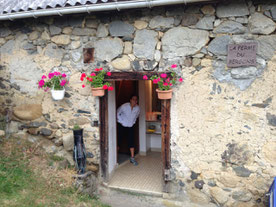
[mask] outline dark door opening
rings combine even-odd
[[[116,109],[117,109],[123,104],[130,101],[131,96],[134,94],[138,96],[139,92],[138,87],[138,81],[126,80],[122,80],[120,81],[116,81],[115,83],[116,97]],[[128,159],[129,159],[130,153],[128,146],[127,138],[125,137],[121,138],[122,140],[120,144],[118,141],[118,122],[117,125],[117,163],[121,164],[122,163]],[[135,139],[135,154],[139,153],[139,120],[137,120],[134,126],[135,134],[134,141]],[[139,101],[138,104],[139,106]]]

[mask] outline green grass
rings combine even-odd
[[[56,161],[63,161],[64,159],[64,158],[59,156],[53,155],[51,155],[50,158],[51,160]]]
[[[82,195],[76,192],[78,191],[72,187],[62,187],[54,180],[50,182],[52,178],[50,177],[46,179],[38,173],[36,173],[31,169],[30,164],[22,147],[23,143],[20,145],[15,142],[7,148],[7,140],[6,140],[0,144],[0,206],[3,207],[65,207],[78,206],[82,203],[85,203],[89,207],[106,207],[108,206],[103,204],[95,197],[91,197],[88,195]],[[61,159],[53,156],[48,159],[50,159],[59,161]]]

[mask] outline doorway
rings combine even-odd
[[[115,84],[116,107],[116,111],[123,104],[129,102],[132,95],[137,95],[137,98],[139,93],[138,86],[138,81],[128,80],[122,80],[120,81],[116,81]],[[127,137],[123,137],[121,141],[122,142],[119,142],[118,131],[118,122],[117,125],[117,162],[119,165],[123,163],[129,159],[130,155],[130,151],[128,146]],[[139,118],[138,118],[134,126],[134,144],[135,154],[139,153]],[[138,106],[139,104],[139,98],[138,100]]]
[[[101,156],[100,165],[100,174],[104,181],[109,182],[112,175],[116,167],[117,156],[116,129],[116,119],[113,117],[116,117],[116,90],[110,91],[104,96],[99,99],[100,112],[100,152]],[[162,100],[161,103],[161,152],[159,152],[159,156],[161,161],[161,168],[160,172],[162,189],[163,192],[168,192],[169,182],[171,177],[170,172],[171,165],[170,164],[170,100]],[[106,80],[113,81],[113,85],[117,84],[114,82],[119,82],[123,80],[127,80],[133,82],[138,81],[139,101],[139,107],[143,106],[145,110],[145,104],[141,100],[145,100],[145,88],[144,84],[140,84],[143,80],[143,75],[154,75],[159,73],[151,72],[114,72],[111,77],[106,77]],[[139,154],[147,151],[146,146],[147,146],[146,139],[146,115],[145,111],[140,111],[145,113],[140,113],[138,129],[139,129],[139,135],[138,144]],[[127,89],[129,87],[124,87]],[[136,169],[133,171],[136,172]],[[136,89],[137,91],[137,84]]]

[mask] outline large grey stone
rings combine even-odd
[[[35,51],[36,53],[37,47],[30,43],[27,42],[23,44],[22,47],[22,48],[28,52],[29,54],[33,54]]]
[[[56,47],[58,46],[52,43],[51,43],[47,45],[45,49],[45,53],[44,54],[49,57],[58,59],[62,59],[62,58],[64,54],[64,50],[58,47]]]
[[[276,24],[274,21],[267,17],[262,14],[255,12],[257,13],[252,14],[250,19],[249,20],[248,24],[250,29],[251,33],[256,34],[263,34],[267,35],[272,33],[275,29],[276,28]]]
[[[199,20],[197,15],[193,14],[190,14],[184,13],[182,19],[181,25],[186,27],[187,26],[195,25],[198,21]]]
[[[206,16],[204,17],[198,21],[198,22],[195,26],[197,27],[195,28],[207,30],[212,30],[214,26],[213,24],[215,20],[215,16]]]
[[[252,199],[252,195],[248,192],[242,191],[236,191],[232,193],[232,198],[238,201],[247,202],[251,200]]]
[[[183,57],[188,55],[192,55],[196,53],[201,50],[201,48],[205,46],[209,40],[209,33],[206,31],[199,30],[186,28],[184,27],[176,27],[178,28],[173,28],[167,31],[164,35],[162,39],[162,43],[163,57],[166,59],[178,57]]]
[[[253,78],[257,76],[257,68],[255,67],[249,67],[245,68],[235,68],[230,70],[231,76],[234,79],[248,79]]]
[[[40,131],[41,135],[46,136],[50,136],[52,134],[52,130],[51,130],[47,128],[41,128]]]
[[[208,46],[208,51],[216,55],[227,55],[227,52],[228,44],[231,43],[231,37],[229,35],[225,35],[223,36],[217,37],[211,41],[209,45]]]
[[[110,35],[113,36],[117,37],[130,36],[134,33],[134,27],[131,25],[127,23],[120,21],[114,21],[110,23],[109,28]]]
[[[6,37],[10,35],[11,34],[12,34],[11,30],[7,28],[2,28],[4,27],[0,28],[0,37]]]
[[[247,30],[248,29],[241,24],[237,22],[233,21],[226,21],[222,23],[218,26],[218,27],[214,29],[214,33],[225,33],[240,34],[245,33]]]
[[[158,41],[157,39],[158,33],[154,31],[143,29],[145,30],[140,30],[136,32],[134,40],[133,51],[134,55],[139,58],[142,58],[152,60],[154,59],[155,48]]]
[[[9,41],[5,43],[5,44],[0,47],[0,54],[5,54],[3,53],[12,54],[13,50],[15,46],[15,41],[13,40],[9,40]]]
[[[60,29],[62,28],[52,25],[49,27],[50,33],[52,35],[56,35],[60,34],[62,30]]]
[[[213,75],[218,81],[222,82],[226,82],[234,84],[237,87],[241,90],[245,90],[246,89],[251,85],[255,78],[249,79],[234,79],[232,78],[229,70],[227,72],[225,69],[226,67],[226,63],[222,61],[213,61],[213,66],[215,70],[214,71]]]
[[[274,21],[276,21],[276,6],[275,6],[272,8],[271,8],[270,12],[271,10],[271,15]]]
[[[232,1],[228,3],[220,3],[217,7],[216,13],[217,17],[222,18],[227,17],[240,16],[244,16],[249,15],[249,11],[247,6],[244,0],[240,1]]]
[[[242,177],[249,177],[251,173],[252,172],[248,169],[242,166],[236,166],[238,167],[233,167],[233,169],[235,172],[237,176]]]
[[[72,60],[75,62],[81,61],[80,60],[82,56],[82,55],[81,51],[77,50],[75,52],[74,50],[71,54]]]
[[[275,53],[276,49],[276,35],[271,35],[267,36],[261,36],[258,38],[257,39],[258,43],[258,47],[257,54],[258,55],[262,57],[267,60],[271,59]]]
[[[123,50],[123,42],[118,38],[110,39],[112,38],[107,38],[100,40],[95,43],[95,58],[101,61],[107,61],[109,62],[113,59],[122,54]]]
[[[22,104],[24,105],[17,106],[14,108],[13,109],[13,113],[18,119],[25,120],[33,120],[38,118],[42,116],[42,106],[39,104]]]
[[[152,18],[149,24],[149,26],[151,29],[155,29],[159,28],[157,29],[169,28],[173,27],[174,23],[174,18],[172,17],[166,17],[168,18],[160,16],[154,16],[156,17]]]
[[[108,30],[104,24],[100,24],[98,27],[96,35],[97,37],[101,37],[101,38],[109,36],[108,35]]]
[[[94,36],[96,35],[96,31],[95,29],[85,28],[74,28],[72,32],[73,35],[80,36]]]

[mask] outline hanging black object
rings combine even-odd
[[[76,164],[77,170],[78,168],[78,173],[81,174],[85,173],[86,163],[86,153],[84,144],[83,139],[83,129],[78,129],[80,130],[73,130],[74,138],[74,143],[73,158]]]

